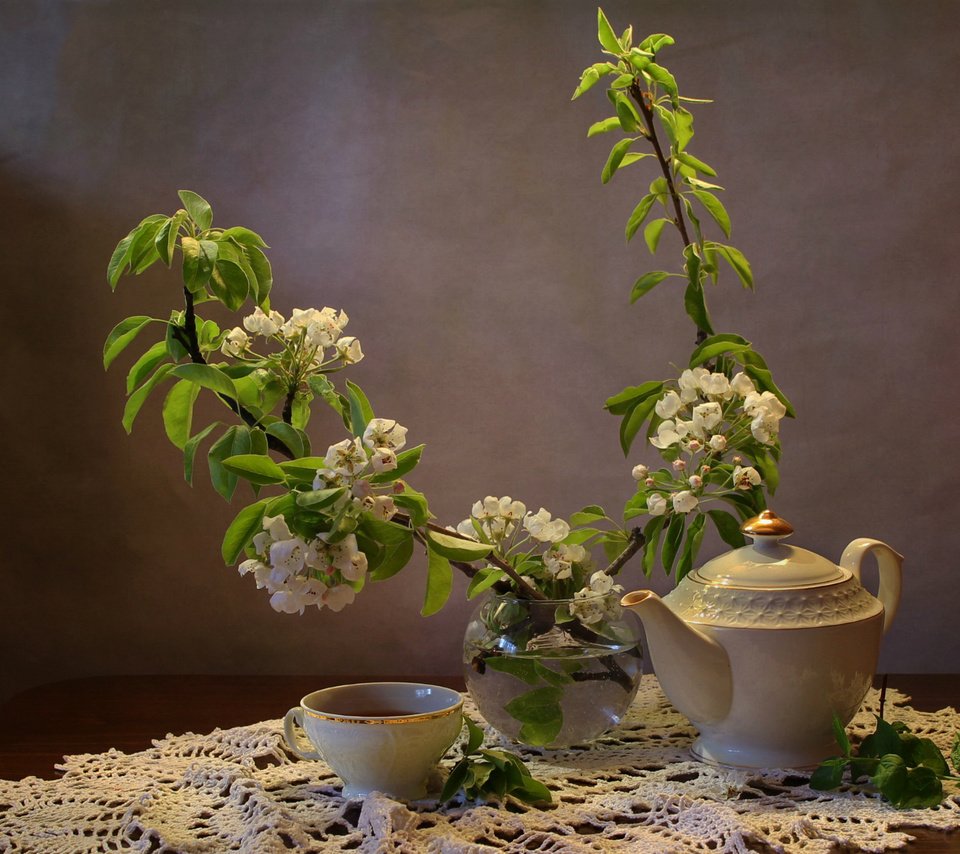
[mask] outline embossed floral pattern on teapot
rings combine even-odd
[[[641,616],[657,676],[670,701],[696,725],[701,733],[691,750],[704,761],[747,767],[806,767],[817,763],[833,751],[832,717],[836,714],[845,724],[854,716],[873,679],[881,638],[893,619],[900,597],[902,556],[882,542],[865,538],[852,541],[837,565],[811,552],[782,542],[794,529],[770,510],[745,522],[741,529],[754,543],[721,555],[693,572],[662,600],[649,590],[627,594],[622,602]],[[867,554],[875,555],[881,579],[877,598],[860,585],[860,567]]]

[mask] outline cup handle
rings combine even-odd
[[[302,708],[298,706],[290,709],[286,714],[284,720],[284,732],[286,743],[295,754],[302,759],[311,760],[322,760],[322,756],[318,751],[311,749],[304,750],[301,746],[294,729],[294,722],[303,729]]]

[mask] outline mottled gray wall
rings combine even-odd
[[[609,142],[584,138],[587,125],[608,113],[601,93],[569,103],[579,70],[597,55],[591,2],[7,2],[0,9],[0,193],[5,321],[2,339],[5,520],[0,626],[1,696],[43,681],[99,673],[204,672],[440,674],[457,673],[459,640],[468,610],[460,580],[448,608],[428,620],[418,616],[425,570],[419,562],[339,614],[276,615],[253,584],[219,562],[220,535],[233,514],[201,477],[192,490],[182,482],[178,452],[166,443],[154,400],[128,439],[120,425],[126,359],[105,376],[98,355],[106,331],[128,313],[166,313],[179,297],[175,278],[158,269],[109,292],[103,269],[116,240],[146,213],[175,210],[177,188],[193,188],[212,200],[218,223],[255,227],[272,244],[277,308],[328,305],[347,308],[368,357],[353,373],[382,415],[398,418],[428,449],[416,480],[443,521],[458,521],[477,496],[506,493],[566,515],[591,501],[617,508],[631,491],[630,466],[618,449],[616,421],[600,409],[605,396],[684,361],[692,341],[677,291],[664,286],[631,309],[626,299],[632,279],[651,267],[642,245],[624,246],[622,224],[650,176],[641,163],[604,188],[597,179]],[[747,295],[728,280],[710,294],[718,329],[744,333],[764,353],[801,415],[784,426],[783,483],[775,505],[797,528],[796,542],[836,558],[853,536],[882,537],[907,554],[902,611],[884,646],[881,667],[893,671],[956,671],[960,646],[956,625],[957,286],[959,5],[951,2],[609,2],[615,24],[673,33],[680,45],[663,56],[688,94],[717,99],[698,110],[694,151],[719,169],[737,245],[752,259],[758,292]]]

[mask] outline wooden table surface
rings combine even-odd
[[[148,748],[152,739],[190,731],[198,733],[281,717],[307,693],[328,685],[399,677],[231,676],[119,676],[76,679],[39,686],[19,694],[0,706],[0,779],[18,779],[31,775],[53,780],[58,774],[53,767],[65,754],[100,753],[112,747],[128,753]],[[934,711],[949,705],[960,707],[960,675],[890,675],[888,684],[911,696],[913,708]],[[960,852],[960,832],[942,833],[921,829],[908,831],[918,839],[906,849],[911,852]],[[463,690],[460,678],[429,677],[422,680]]]

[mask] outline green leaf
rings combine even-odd
[[[741,353],[750,350],[751,346],[750,342],[738,335],[729,333],[723,333],[710,336],[694,349],[688,364],[691,369],[715,358],[720,355]]]
[[[679,151],[674,154],[675,159],[698,172],[712,177],[716,177],[717,173],[712,167],[685,151]]]
[[[589,525],[607,518],[606,514],[603,508],[597,505],[589,505],[579,511],[572,514],[569,519],[570,524],[575,527],[585,525]]]
[[[624,132],[630,133],[638,131],[641,126],[641,120],[634,107],[626,96],[617,98],[616,105],[617,116],[620,126]],[[626,86],[632,81],[633,75],[623,75]],[[617,86],[619,79],[612,85]]]
[[[245,254],[256,280],[256,286],[251,285],[254,292],[256,303],[261,306],[265,306],[272,288],[273,280],[271,264],[264,253],[254,245],[244,245]]]
[[[638,386],[628,387],[621,392],[607,399],[604,406],[611,414],[619,415],[627,413],[635,406],[653,395],[659,396],[664,387],[664,382],[649,381]]]
[[[298,458],[293,460],[280,462],[279,465],[289,477],[300,482],[312,484],[318,470],[326,468],[325,458],[317,456],[307,456]]]
[[[485,666],[494,671],[508,674],[531,686],[539,684],[541,679],[535,664],[536,659],[516,656],[491,655],[485,659]]]
[[[452,587],[452,568],[448,558],[431,547],[428,551],[428,576],[424,603],[421,612],[421,616],[429,616],[439,611],[448,600]]]
[[[208,453],[208,466],[212,484],[215,490],[227,501],[231,500],[237,484],[237,475],[223,467],[223,460],[233,456],[248,453],[251,446],[250,431],[244,426],[235,425],[230,427],[211,447]]]
[[[134,273],[138,275],[158,260],[159,255],[155,245],[156,236],[168,218],[158,214],[146,218],[139,227],[130,248],[129,264]]]
[[[663,544],[661,555],[662,564],[666,575],[670,575],[683,538],[685,526],[685,516],[678,514],[672,514]]]
[[[650,396],[631,410],[622,419],[620,427],[620,442],[624,455],[628,455],[632,444],[641,427],[651,417],[658,399],[654,396]]]
[[[250,283],[246,274],[243,269],[238,263],[218,258],[214,266],[209,284],[211,290],[218,300],[233,312],[239,310],[245,302],[250,291]]]
[[[266,429],[267,434],[276,438],[283,443],[295,458],[300,458],[304,456],[305,452],[301,431],[299,431],[291,425],[281,421],[277,421],[270,424]]]
[[[184,462],[184,477],[187,483],[192,486],[192,479],[196,452],[201,442],[216,428],[221,424],[217,420],[189,439],[183,446]]]
[[[734,271],[740,280],[744,288],[753,290],[754,286],[752,271],[749,263],[743,254],[734,247],[717,243],[708,243],[708,247],[719,253],[728,263]]]
[[[147,398],[152,391],[170,372],[174,366],[170,364],[164,364],[157,368],[153,375],[128,397],[122,417],[122,423],[125,430],[128,434],[132,431],[134,421]]]
[[[354,435],[361,438],[368,423],[373,417],[373,411],[366,396],[360,388],[350,381],[346,381],[350,406],[351,428]]]
[[[158,233],[155,239],[155,243],[159,256],[167,266],[171,266],[180,228],[186,217],[186,211],[180,210],[168,220]]]
[[[623,158],[618,169],[621,170],[634,163],[645,158],[654,156],[653,154],[647,153],[628,152]]]
[[[841,751],[844,756],[849,756],[851,752],[851,745],[842,722],[835,713],[832,719],[832,726],[835,739]]]
[[[509,794],[526,803],[534,804],[539,803],[552,803],[552,796],[550,791],[546,785],[532,777],[526,777],[522,787],[515,787],[510,790]]]
[[[148,316],[131,316],[117,324],[108,335],[103,348],[103,362],[105,371],[115,359],[137,336],[153,319]]]
[[[238,395],[234,381],[218,368],[211,365],[190,363],[174,367],[173,375],[201,386],[215,392],[235,399]]]
[[[757,468],[770,495],[774,495],[779,484],[779,469],[776,461],[772,455],[766,451],[754,455],[754,461]]]
[[[902,757],[892,752],[881,756],[874,774],[870,780],[892,804],[898,805],[903,797],[907,792],[907,769]]]
[[[607,51],[611,53],[620,54],[624,51],[623,47],[602,10],[598,7],[598,39],[602,47]]]
[[[183,258],[183,268],[182,273],[185,285],[190,292],[196,294],[203,290],[210,280],[218,254],[218,248],[217,243],[207,240],[199,241],[192,237],[185,236],[180,239]]]
[[[678,91],[676,81],[674,77],[666,68],[655,63],[651,62],[644,68],[642,73],[658,83],[670,97],[675,107],[678,102]]]
[[[466,593],[467,599],[472,599],[484,592],[495,584],[506,574],[501,570],[492,567],[488,567],[478,571],[469,582]]]
[[[620,166],[626,154],[635,141],[635,138],[627,138],[617,142],[613,147],[603,168],[601,176],[601,180],[603,184],[607,184]]]
[[[333,487],[296,493],[296,504],[301,507],[318,510],[336,503],[341,498],[346,494],[346,487]]]
[[[685,290],[684,297],[685,311],[699,329],[709,334],[713,334],[713,329],[706,305],[702,284],[689,282]]]
[[[733,548],[739,548],[745,545],[746,541],[744,536],[740,530],[740,524],[735,517],[726,511],[715,509],[706,511],[713,522],[722,540]]]
[[[678,106],[674,112],[674,120],[676,147],[676,152],[682,152],[687,144],[694,135],[693,126],[693,115],[686,109]]]
[[[810,778],[809,784],[811,788],[817,791],[829,791],[837,788],[842,784],[844,770],[848,761],[842,757],[835,757],[825,761],[814,771]]]
[[[943,786],[941,781],[933,770],[928,767],[923,766],[908,770],[906,788],[899,801],[893,805],[903,809],[930,808],[939,806],[944,798]]]
[[[670,278],[671,274],[666,273],[662,270],[655,270],[651,273],[646,273],[633,283],[633,290],[630,291],[630,303],[633,304],[645,294],[651,291],[665,279]]]
[[[653,34],[644,39],[638,46],[643,51],[655,54],[663,47],[675,44],[674,39],[670,35],[659,33]]]
[[[657,199],[657,195],[653,194],[647,194],[636,207],[629,218],[626,226],[625,233],[627,241],[631,239],[646,218]]]
[[[193,406],[199,392],[199,386],[186,380],[180,380],[169,391],[164,401],[162,412],[164,426],[167,437],[174,445],[182,450],[190,437],[192,424]]]
[[[950,760],[953,767],[954,771],[960,773],[960,733],[954,736],[954,741],[951,749]]]
[[[129,266],[129,262],[132,244],[138,229],[134,229],[118,243],[109,261],[107,271],[107,278],[112,290],[115,290],[119,279]]]
[[[451,771],[442,788],[439,798],[441,803],[445,803],[453,799],[454,797],[463,787],[470,769],[470,761],[465,758],[459,761]]]
[[[232,239],[245,246],[259,248],[269,248],[260,235],[247,228],[239,226],[235,226],[224,230],[220,236],[223,239]]]
[[[170,321],[166,324],[165,335],[165,344],[168,356],[173,360],[177,361],[189,355],[187,348],[184,345],[177,333],[184,331],[181,325],[182,321],[182,312],[172,312]]]
[[[645,227],[644,234],[644,239],[651,254],[655,254],[665,225],[673,221],[668,218],[659,218],[651,222]]]
[[[402,525],[377,519],[368,513],[362,516],[361,529],[369,536],[378,542],[388,545],[394,545],[412,536],[410,529]]]
[[[235,563],[245,547],[262,528],[262,522],[269,500],[265,499],[248,506],[241,510],[227,528],[222,543],[221,552],[225,565],[231,565]]]
[[[410,516],[413,525],[418,527],[426,524],[431,517],[426,496],[422,493],[406,485],[403,492],[392,495],[397,506],[406,510]]]
[[[643,571],[646,576],[650,576],[659,546],[661,535],[668,518],[665,514],[651,519],[644,528],[644,537],[645,539],[642,564]]]
[[[699,550],[703,535],[706,517],[700,512],[688,526],[685,542],[677,566],[677,582],[681,581],[691,570]]]
[[[587,134],[588,138],[620,128],[620,121],[618,116],[614,116],[594,123],[589,128]]]
[[[128,395],[162,362],[167,358],[166,342],[162,341],[156,343],[143,354],[133,365],[127,375],[126,384],[126,391]]]
[[[427,536],[429,549],[449,559],[469,562],[479,560],[487,556],[492,550],[492,546],[466,539],[450,534],[445,534],[428,529]]]
[[[405,567],[412,557],[414,546],[413,534],[408,532],[403,538],[393,542],[383,544],[384,556],[376,568],[369,573],[370,580],[381,581],[391,577]]]
[[[221,462],[227,470],[243,477],[252,483],[259,485],[267,485],[285,482],[285,473],[273,460],[266,456],[255,454],[238,454],[226,458]]]
[[[543,687],[520,695],[504,706],[506,712],[522,723],[518,739],[530,745],[547,745],[556,738],[562,727],[563,719],[560,704],[563,693],[562,689],[555,687]]]
[[[726,237],[730,238],[731,228],[731,224],[729,216],[721,201],[714,195],[704,190],[693,189],[692,193],[701,203],[724,233]],[[749,272],[749,265],[741,254],[742,261],[746,266],[747,271]],[[750,286],[752,287],[752,277]]]
[[[468,715],[463,715],[463,721],[467,728],[468,732],[468,740],[463,749],[465,755],[473,753],[483,744],[484,738],[484,732]]]
[[[381,472],[370,477],[370,482],[375,484],[388,483],[393,482],[413,470],[419,462],[425,446],[421,444],[397,454],[397,467],[389,472]]]
[[[184,206],[192,219],[197,225],[200,230],[204,231],[210,228],[212,224],[212,212],[210,204],[196,193],[189,190],[180,190],[178,194]]]

